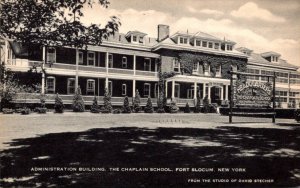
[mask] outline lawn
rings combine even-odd
[[[8,143],[10,147],[5,147],[1,153],[1,186],[6,187],[54,187],[58,186],[65,187],[165,187],[234,186],[270,187],[279,186],[295,186],[300,185],[300,129],[296,127],[281,128],[274,125],[269,125],[270,119],[255,119],[235,118],[236,121],[253,122],[265,122],[263,123],[242,123],[230,125],[226,123],[229,118],[216,115],[200,115],[188,114],[172,115],[168,114],[162,115],[93,115],[86,116],[69,114],[58,116],[49,114],[44,116],[39,115],[21,116],[0,116],[5,123],[1,128],[11,126],[4,131],[9,134],[15,129],[17,136]],[[247,181],[253,183],[225,183],[233,179]],[[240,168],[241,172],[235,172],[231,168]],[[253,182],[258,179],[265,182]],[[18,127],[24,131],[17,132]],[[224,167],[229,169],[221,172]],[[153,172],[158,170],[162,172]]]

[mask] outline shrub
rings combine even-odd
[[[118,108],[113,110],[113,114],[119,114],[124,111],[123,110],[123,109]]]
[[[14,112],[14,110],[12,109],[7,108],[3,108],[3,110],[2,108],[3,114],[13,114]]]
[[[39,107],[41,108],[36,108],[36,111],[40,114],[45,114],[47,112],[47,108],[43,108]]]
[[[99,113],[100,111],[98,104],[98,102],[96,96],[95,96],[93,100],[93,105],[92,103],[91,110],[89,110],[93,113]]]
[[[178,106],[177,106],[175,101],[172,101],[169,107],[170,113],[177,113],[179,110]]]
[[[138,90],[136,90],[135,99],[134,97],[133,104],[133,109],[135,113],[139,113],[137,112],[141,111],[140,100],[140,95]]]
[[[152,102],[150,97],[148,97],[146,107],[145,105],[144,112],[147,113],[153,113],[153,109]]]
[[[111,113],[112,111],[111,98],[110,93],[109,93],[107,88],[105,88],[104,98],[103,99],[104,105],[102,109],[101,110],[102,113]]]
[[[62,99],[59,97],[58,92],[55,98],[55,106],[54,104],[55,113],[63,113],[64,111],[64,105]]]
[[[294,117],[297,122],[300,122],[300,109],[296,109],[294,112]]]
[[[127,95],[124,99],[123,108],[122,112],[125,113],[131,113],[131,109],[129,105],[129,101]]]
[[[21,110],[21,114],[24,115],[28,115],[30,113],[30,109],[25,107]]]
[[[205,98],[203,100],[203,111],[202,109],[203,113],[209,113],[210,111],[209,101],[207,96],[205,96]]]
[[[73,99],[73,103],[72,108],[73,106],[73,112],[84,112],[85,108],[84,102],[82,96],[80,87],[78,87],[76,91]]]
[[[200,113],[201,111],[201,103],[200,98],[197,98],[197,102],[195,108],[194,113]]]
[[[184,113],[190,113],[191,109],[190,111],[190,107],[188,103],[187,102],[184,110]]]
[[[40,103],[41,107],[36,109],[38,113],[43,114],[44,114],[48,111],[47,110],[45,103],[46,99],[45,100],[45,95],[41,95],[40,98]]]

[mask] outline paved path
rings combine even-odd
[[[192,114],[194,113],[186,114],[146,114],[142,113],[136,114],[93,114],[88,112],[82,113],[65,112],[64,114],[55,114],[50,112],[46,114],[37,114],[33,113],[29,115],[19,115],[21,114],[6,115],[0,114],[0,151],[9,147],[9,142],[13,141],[13,139],[34,137],[45,134],[64,132],[79,132],[94,128],[127,127],[144,127],[152,129],[153,128],[163,127],[202,128],[209,128],[213,129],[218,127],[225,126],[247,127],[260,128],[288,129],[292,129],[292,126],[281,126],[271,123],[271,118],[260,118],[238,117],[233,117],[234,124],[228,124],[228,117],[217,114]],[[291,119],[277,119],[277,123],[292,123],[296,121]]]

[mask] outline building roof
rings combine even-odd
[[[200,32],[198,32],[191,37],[194,38],[202,38],[212,40],[216,40],[220,41],[222,40],[212,35],[199,31]]]
[[[143,37],[147,35],[148,34],[135,30],[134,31],[130,31],[124,36],[127,37],[128,37],[132,35],[138,35]]]
[[[248,59],[248,63],[250,64],[252,63],[262,65],[273,67],[279,67],[288,68],[297,69],[300,67],[287,63],[286,60],[281,59],[280,58],[278,62],[270,62],[264,58],[261,54],[255,53],[251,53],[249,58]]]
[[[279,57],[282,55],[276,52],[270,51],[268,52],[262,53],[261,56],[264,57],[269,57],[273,55],[274,56],[278,56]]]

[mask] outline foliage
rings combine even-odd
[[[123,106],[123,111],[121,112],[126,113],[131,113],[131,109],[129,103],[129,101],[127,95],[124,99]]]
[[[85,47],[89,44],[94,45],[100,45],[103,38],[107,39],[109,35],[113,34],[118,30],[120,23],[117,17],[113,16],[103,28],[98,24],[93,24],[86,26],[81,22],[81,18],[84,16],[83,11],[87,7],[91,8],[95,3],[106,8],[107,8],[109,4],[108,0],[96,0],[98,1],[90,0],[77,1],[71,0],[58,1],[40,0],[39,1],[33,0],[2,0],[0,7],[1,32],[4,36],[18,41],[24,44],[38,44],[42,46],[71,46],[80,48]]]
[[[113,110],[113,114],[119,114],[123,112],[123,109],[119,108]]]
[[[140,100],[140,95],[138,90],[136,90],[135,96],[133,102],[133,109],[135,113],[139,113],[137,112],[141,111]]]
[[[190,111],[190,107],[188,103],[187,102],[184,110],[184,113],[190,113],[191,109]]]
[[[300,122],[300,109],[296,109],[294,112],[294,116],[296,121],[299,122]]]
[[[222,66],[221,73],[222,77],[228,79],[230,78],[230,74],[228,73],[231,69],[231,65],[236,65],[238,69],[239,72],[246,72],[246,66],[247,60],[245,59],[229,57],[224,56],[220,56],[204,54],[188,53],[184,52],[179,54],[179,59],[182,73],[192,74],[193,70],[193,64],[196,62],[200,62],[200,65],[204,65],[206,64],[210,65],[212,74],[210,75],[214,77],[216,74],[216,67],[220,65]]]
[[[111,96],[107,88],[105,88],[104,98],[103,99],[104,105],[101,111],[103,113],[110,113],[112,112],[111,97]]]
[[[144,112],[147,113],[153,113],[154,110],[153,109],[152,102],[150,97],[148,97],[146,107],[145,105]]]
[[[100,109],[98,105],[97,97],[95,96],[94,95],[93,103],[90,110],[92,113],[99,113],[100,111]]]
[[[30,114],[30,109],[26,107],[24,107],[23,109],[22,107],[21,113],[22,115],[26,115]]]
[[[85,107],[83,98],[82,96],[80,87],[79,86],[76,90],[73,100],[73,106],[72,104],[73,112],[83,112],[85,111]]]
[[[63,113],[64,111],[64,105],[62,99],[60,98],[58,92],[55,98],[55,106],[54,104],[55,113]]]
[[[179,109],[175,101],[172,101],[170,104],[169,109],[170,113],[176,113],[180,110]]]
[[[194,111],[194,113],[200,113],[201,111],[201,100],[198,96],[196,104]]]
[[[13,114],[14,112],[14,110],[12,109],[7,108],[3,108],[3,110],[2,108],[3,114]]]
[[[207,96],[205,96],[205,98],[203,100],[203,113],[209,113],[210,111],[209,101]]]

